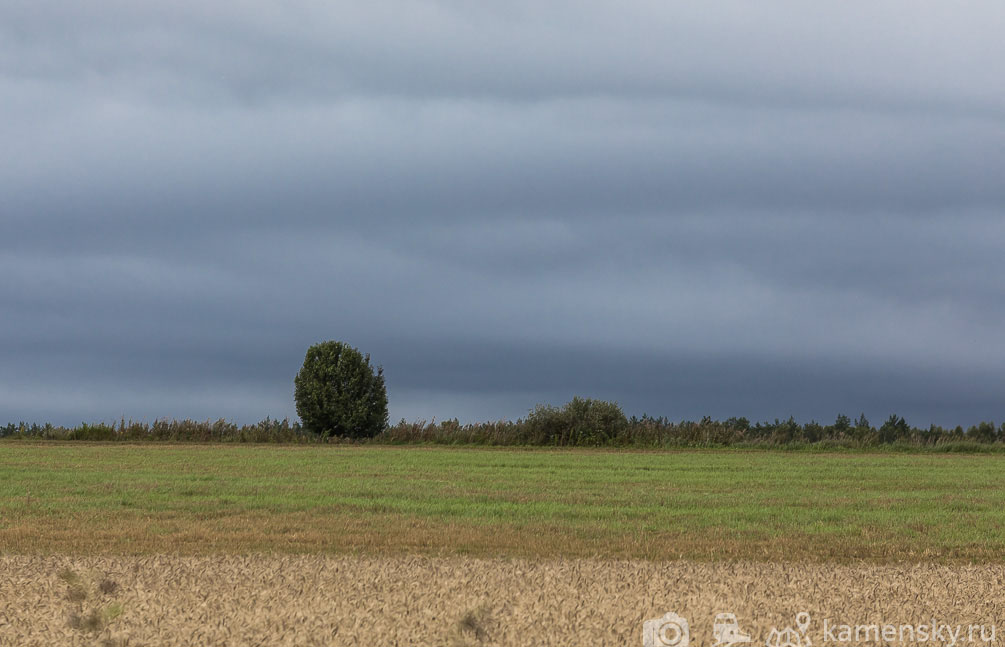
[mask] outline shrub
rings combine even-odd
[[[79,427],[73,430],[67,437],[68,440],[107,441],[116,440],[116,434],[114,426],[102,423],[91,425],[83,422]]]
[[[820,441],[824,438],[825,430],[822,425],[814,421],[811,421],[803,426],[802,435],[804,440],[809,443],[815,443]]]
[[[800,426],[792,416],[789,419],[783,422],[776,421],[774,427],[770,440],[776,444],[787,444],[802,440]]]
[[[387,398],[383,375],[380,366],[375,370],[371,367],[369,354],[364,356],[357,349],[339,341],[326,341],[311,346],[307,351],[303,366],[295,378],[295,393],[296,409],[306,429],[323,437],[372,438],[384,430],[388,422]]]
[[[541,444],[572,445],[605,445],[624,441],[628,427],[628,420],[617,403],[576,397],[560,409],[545,405],[539,405],[528,416],[526,423],[528,440],[532,443]]]
[[[976,426],[971,426],[966,433],[968,439],[981,443],[990,443],[995,442],[998,438],[994,423],[985,421]]]

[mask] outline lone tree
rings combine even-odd
[[[336,341],[325,341],[309,347],[302,367],[295,378],[295,399],[297,412],[307,430],[325,437],[371,438],[384,430],[388,423],[387,396],[381,367],[373,368],[370,363],[370,356],[345,343]]]

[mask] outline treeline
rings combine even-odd
[[[510,421],[462,424],[457,420],[407,422],[403,420],[368,439],[351,441],[373,444],[444,444],[465,445],[671,448],[676,447],[761,447],[866,448],[870,447],[925,448],[943,451],[1005,451],[1005,427],[987,421],[970,427],[946,428],[934,425],[925,428],[911,427],[903,417],[893,415],[876,427],[862,415],[854,420],[842,414],[831,424],[799,423],[792,419],[752,423],[747,418],[732,418],[722,421],[706,417],[698,421],[672,421],[665,417],[626,417],[616,403],[577,397],[562,407],[539,405],[526,418]],[[255,443],[331,443],[350,442],[344,438],[327,438],[306,430],[300,423],[267,419],[253,425],[238,425],[224,420],[200,422],[159,420],[152,423],[130,422],[87,424],[71,427],[19,423],[0,427],[0,438],[101,441],[232,442]]]
[[[280,443],[318,443],[321,439],[316,435],[308,432],[298,423],[287,420],[278,421],[268,418],[253,425],[238,425],[222,419],[216,421],[170,420],[159,420],[149,423],[122,420],[117,424],[98,423],[94,424],[83,423],[73,427],[56,426],[49,424],[8,424],[0,429],[0,437],[30,439],[79,441],[152,441],[207,442]]]
[[[897,424],[904,418],[894,416],[878,428],[871,425],[852,425],[847,428],[840,424],[825,425],[815,422],[801,424],[792,419],[752,424],[744,418],[731,418],[722,422],[706,417],[699,421],[672,421],[665,418],[642,416],[629,418],[626,426],[617,433],[584,437],[568,433],[548,434],[528,421],[461,424],[458,420],[406,422],[402,421],[383,432],[375,441],[392,444],[429,443],[446,444],[637,447],[642,448],[705,447],[775,447],[859,448],[878,447],[929,448],[947,451],[1005,451],[1005,423],[999,428],[989,421],[965,429],[959,426],[951,429],[933,425],[925,429],[907,426],[906,431]]]
[[[732,418],[722,421],[706,417],[698,421],[673,421],[665,417],[646,416],[626,418],[615,403],[576,398],[562,408],[539,406],[526,419],[491,423],[461,424],[456,420],[408,423],[403,420],[380,435],[377,439],[386,443],[425,443],[450,444],[637,447],[641,448],[704,447],[791,447],[846,448],[890,447],[937,449],[941,451],[1005,451],[1005,423],[998,427],[992,422],[983,422],[965,429],[960,426],[950,429],[935,425],[923,429],[911,426],[903,417],[892,415],[878,427],[871,424],[863,414],[854,420],[845,415],[839,415],[832,425],[813,421],[801,424],[793,419],[751,423],[747,418]]]

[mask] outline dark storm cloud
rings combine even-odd
[[[884,416],[896,410],[918,425],[1005,418],[1003,246],[1005,242],[1005,99],[996,65],[1005,55],[1005,12],[992,2],[956,7],[917,2],[704,4],[386,2],[327,4],[93,2],[83,5],[37,2],[0,6],[0,304],[0,421],[225,416],[244,421],[292,414],[292,378],[309,343],[333,336],[359,345],[387,368],[393,417],[516,418],[540,401],[560,402],[576,394],[618,399],[633,413],[830,419],[839,411]]]

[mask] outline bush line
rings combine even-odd
[[[252,425],[239,425],[226,421],[158,420],[152,423],[134,422],[83,424],[72,427],[19,423],[0,427],[0,438],[13,439],[75,441],[147,441],[312,444],[355,443],[385,445],[431,444],[454,445],[660,448],[714,447],[812,449],[838,449],[885,448],[893,450],[931,450],[949,452],[1005,452],[1005,423],[998,427],[992,422],[982,422],[965,430],[960,426],[950,429],[935,425],[924,429],[911,426],[901,417],[893,415],[878,427],[871,425],[864,415],[853,421],[843,414],[828,426],[813,421],[801,424],[792,419],[753,423],[744,418],[674,422],[665,417],[625,417],[616,403],[576,398],[561,408],[539,405],[523,420],[461,424],[458,420],[398,422],[369,439],[326,438],[308,431],[298,422],[267,419]]]

